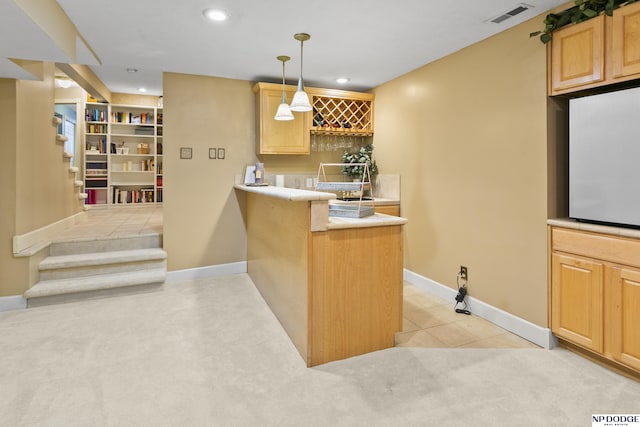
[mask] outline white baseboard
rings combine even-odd
[[[550,329],[538,326],[526,320],[483,302],[473,297],[468,297],[469,305],[474,315],[481,317],[497,325],[546,349],[550,349],[556,346],[557,340],[552,334]],[[444,299],[451,300],[454,304],[457,291],[444,285],[408,270],[404,268],[404,280],[429,293]]]
[[[22,309],[27,309],[27,302],[25,298],[21,295],[17,295],[13,296],[0,297],[0,312],[7,311]]]
[[[166,282],[175,282],[185,280],[190,280],[204,278],[215,277],[233,274],[247,273],[247,261],[242,261],[240,262],[194,268],[167,272]]]

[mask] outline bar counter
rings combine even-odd
[[[246,197],[247,255],[248,273],[265,300],[280,322],[309,367],[394,346],[394,334],[402,329],[402,289],[403,281],[402,226],[408,221],[404,218],[380,214],[362,218],[337,218],[328,216],[328,205],[335,198],[335,194],[278,187],[251,187],[236,184],[238,197]]]

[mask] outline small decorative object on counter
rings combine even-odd
[[[367,198],[363,197],[365,190],[370,190],[371,186],[371,176],[368,163],[320,163],[317,180],[316,191],[326,191],[342,193],[348,193],[354,195],[353,200],[358,203],[355,205],[342,205],[330,204],[329,209],[329,217],[336,216],[352,218],[361,218],[375,214],[375,209],[373,199],[369,199],[366,204],[361,203]],[[328,181],[325,167],[338,167],[343,169],[357,167],[362,170],[360,179],[354,179],[350,181]]]
[[[264,182],[264,163],[259,163],[258,161],[255,166],[255,184],[263,184]]]

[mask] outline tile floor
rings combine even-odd
[[[485,320],[475,315],[468,315],[456,313],[453,308],[455,301],[449,301],[429,294],[415,286],[405,282],[404,293],[403,331],[396,334],[395,340],[398,347],[462,348],[540,348],[540,347]]]
[[[127,206],[124,207],[94,208],[87,211],[86,219],[68,229],[53,236],[53,240],[67,240],[74,239],[119,237],[157,233],[162,233],[163,223],[163,215],[162,206]]]
[[[495,325],[475,315],[469,316],[453,312],[453,301],[447,301],[429,294],[413,285],[405,282],[404,289],[404,318],[403,331],[396,334],[396,347],[468,348],[540,348],[534,344]],[[163,219],[162,206],[124,207],[94,208],[88,211],[86,220],[55,236],[54,240],[119,237],[139,234],[162,233]]]

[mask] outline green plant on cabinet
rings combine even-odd
[[[530,37],[540,36],[541,42],[546,44],[551,40],[553,31],[572,23],[579,23],[595,17],[602,12],[609,16],[613,16],[613,11],[619,7],[637,2],[639,0],[574,0],[575,6],[557,13],[551,13],[546,16],[543,22],[545,26],[543,30],[530,33]]]

